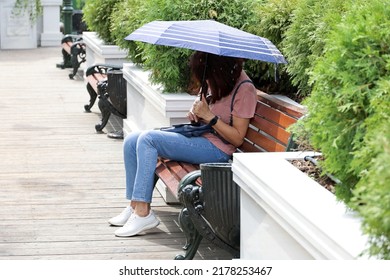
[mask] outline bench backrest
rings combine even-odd
[[[288,150],[291,143],[291,133],[286,130],[286,129],[304,115],[305,111],[302,107],[293,105],[274,96],[258,91],[257,95],[258,99],[255,116],[252,119],[242,146],[237,150],[240,152],[282,152]]]

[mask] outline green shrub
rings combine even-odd
[[[311,78],[314,83],[312,94],[305,101],[310,113],[304,122],[307,131],[311,133],[310,139],[312,144],[324,154],[325,158],[323,165],[324,171],[335,175],[342,183],[336,187],[336,196],[358,212],[363,218],[364,231],[370,235],[370,254],[386,259],[390,258],[390,171],[389,167],[390,155],[389,151],[390,135],[389,131],[390,115],[390,33],[390,6],[380,0],[365,1],[355,0],[341,19],[340,23],[332,26],[323,46],[323,56],[316,61]]]
[[[253,12],[252,5],[260,1],[246,0],[222,0],[218,1],[212,0],[146,0],[142,2],[144,23],[156,20],[185,20],[214,19],[222,23],[244,30],[249,26],[253,19]],[[164,91],[169,92],[185,91],[188,84],[189,71],[188,68],[188,57],[192,52],[191,50],[160,46],[156,46],[144,43],[142,47],[138,46],[139,53],[144,69],[152,71],[151,82],[164,85]]]
[[[292,23],[285,32],[285,37],[281,47],[288,60],[287,71],[290,75],[292,84],[298,87],[300,97],[303,98],[309,95],[312,89],[312,85],[309,80],[310,74],[317,58],[323,56],[324,40],[329,32],[329,28],[339,21],[346,8],[350,5],[351,0],[299,0],[292,16]]]
[[[139,54],[143,45],[133,41],[130,41],[123,39],[143,24],[145,20],[144,17],[146,5],[141,4],[145,1],[141,0],[125,0],[115,5],[114,9],[112,13],[110,29],[113,38],[114,44],[119,46],[119,47],[128,51],[128,58],[136,63],[142,63],[142,58]]]
[[[86,0],[73,0],[73,8],[76,10],[80,10],[84,7]]]
[[[122,1],[114,0],[87,0],[83,8],[83,19],[87,25],[90,30],[96,32],[100,39],[101,39],[107,44],[113,44],[114,39],[111,35],[110,27],[111,21],[111,14],[114,9],[116,4],[120,3]]]
[[[260,2],[254,7],[253,24],[249,25],[247,31],[249,32],[268,39],[280,50],[281,44],[285,33],[291,23],[291,15],[295,8],[299,0],[292,0],[288,1],[282,0],[269,0]],[[296,88],[292,86],[289,76],[286,71],[285,65],[280,65],[276,66],[272,64],[258,61],[248,61],[246,64],[246,69],[248,73],[254,81],[257,87],[266,92],[271,93],[283,93],[287,95],[292,95],[296,92]]]

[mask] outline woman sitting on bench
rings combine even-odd
[[[159,222],[150,207],[154,185],[154,174],[158,157],[197,164],[215,162],[228,162],[236,148],[241,145],[248,128],[250,120],[254,115],[257,101],[256,90],[243,69],[243,59],[227,57],[195,51],[190,60],[191,79],[193,87],[192,91],[197,93],[201,92],[200,97],[196,99],[188,115],[189,121],[200,121],[211,124],[216,133],[205,133],[199,137],[187,137],[180,134],[158,130],[139,131],[130,133],[124,141],[124,159],[126,178],[126,198],[130,201],[128,206],[117,216],[109,220],[110,225],[122,227],[115,231],[115,236],[126,237],[137,235],[143,231],[159,226]],[[235,95],[233,104],[231,104],[233,95]]]

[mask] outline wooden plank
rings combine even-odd
[[[95,73],[91,75],[86,76],[88,84],[89,83],[96,93],[98,92],[97,85],[98,87],[98,83],[107,79],[105,75],[99,73]]]
[[[291,134],[281,127],[265,119],[258,117],[260,116],[255,116],[251,123],[252,124],[256,127],[260,128],[262,132],[263,132],[269,135],[278,141],[284,144],[285,146],[288,142]]]
[[[181,208],[174,205],[167,205],[156,190],[153,194],[152,206],[161,224],[149,233],[129,238],[119,238],[114,235],[115,227],[108,226],[108,219],[121,212],[124,206],[128,203],[125,198],[125,183],[122,148],[123,142],[111,140],[104,135],[95,133],[94,126],[100,119],[98,111],[86,115],[80,109],[88,94],[81,76],[75,76],[75,80],[70,80],[64,70],[54,67],[60,58],[59,47],[52,47],[29,50],[6,51],[6,55],[0,55],[0,76],[8,78],[2,80],[0,88],[0,116],[2,120],[0,153],[2,158],[0,164],[0,260],[36,259],[47,260],[88,259],[97,260],[120,259],[154,259],[158,260],[173,259],[176,254],[182,254],[185,237],[178,225],[177,218]],[[227,253],[205,241],[197,254],[196,259],[219,259]],[[24,77],[22,83],[19,77]]]
[[[286,128],[292,124],[296,122],[296,119],[272,108],[262,103],[258,102],[258,104],[256,108],[256,115],[271,121],[276,124],[280,125],[281,127]]]
[[[266,93],[262,92],[258,90],[257,93],[258,100],[280,111],[297,119],[298,119],[307,113],[305,108],[302,108],[289,103],[275,97]]]
[[[64,42],[62,45],[62,48],[69,54],[71,54],[71,47],[73,43],[69,41],[66,41],[68,42]]]
[[[258,133],[251,129],[252,130],[248,130],[247,134],[248,136],[247,138],[265,151],[270,152],[282,152],[287,148],[273,139],[268,137],[265,135]]]

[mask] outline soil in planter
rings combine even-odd
[[[291,163],[297,168],[303,172],[322,186],[329,191],[333,193],[334,193],[336,183],[329,177],[321,173],[321,169],[317,166],[312,163],[312,162],[305,160],[292,160]],[[317,158],[317,160],[321,160],[319,159]]]

